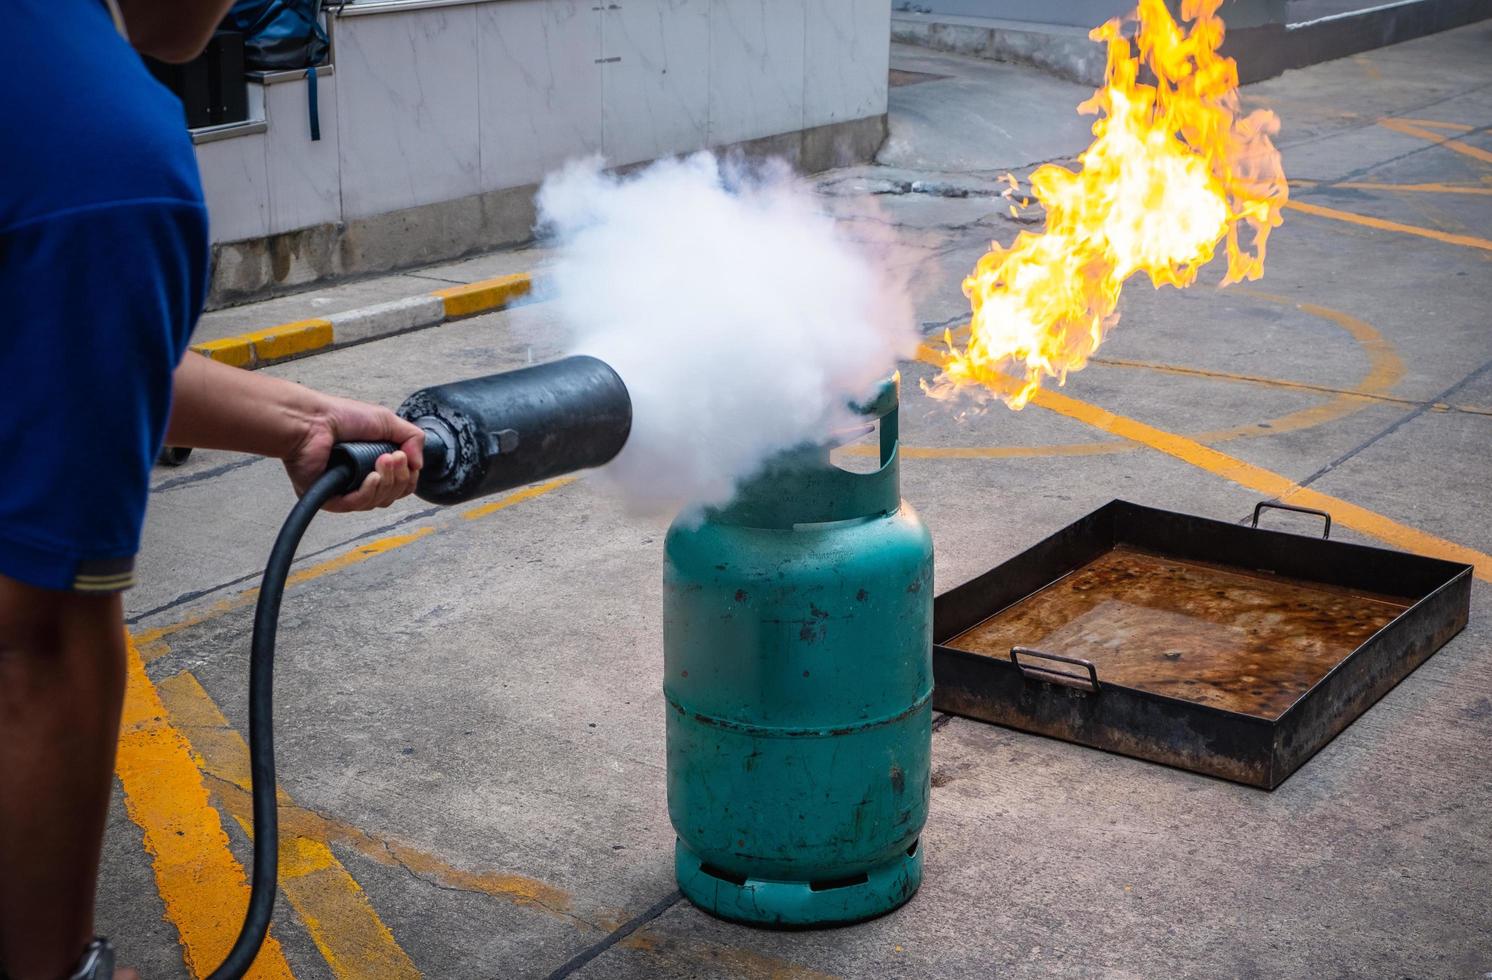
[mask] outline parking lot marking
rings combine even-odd
[[[1406,397],[1263,376],[1213,370],[1131,359],[1094,357],[1090,363],[1107,366],[1154,371],[1164,373],[1254,384],[1262,386],[1337,395],[1364,401],[1418,408],[1427,405],[1423,400]],[[1436,402],[1428,404],[1430,411],[1486,415],[1492,414],[1492,410],[1482,406]]]
[[[168,921],[177,929],[187,965],[194,977],[204,977],[227,954],[237,935],[250,890],[243,867],[232,854],[218,811],[213,807],[188,743],[172,723],[134,643],[127,635],[127,686],[116,765],[127,813],[141,830]],[[280,945],[271,932],[248,976],[262,980],[288,980],[293,976]]]
[[[1328,511],[1336,522],[1405,550],[1472,565],[1478,578],[1492,582],[1492,556],[1405,525],[1347,501],[1298,485],[1284,476],[1235,458],[1184,436],[1177,435],[1047,389],[1038,389],[1032,403],[1159,451],[1252,490],[1277,498]],[[1017,381],[1010,379],[1011,392],[1019,389]]]
[[[676,963],[685,956],[696,970],[710,971],[708,975],[728,977],[732,980],[839,980],[838,976],[745,948],[719,945],[688,937],[681,938],[673,934],[666,934],[649,923],[618,942],[615,946],[653,956],[661,955]]]
[[[1124,358],[1093,357],[1089,362],[1096,365],[1154,371],[1158,373],[1253,384],[1268,387],[1305,391],[1316,393],[1344,396],[1365,401],[1376,401],[1417,407],[1420,403],[1414,399],[1337,387],[1264,376],[1199,368],[1181,365]]]
[[[1292,181],[1290,185],[1305,188],[1323,187],[1329,190],[1339,188],[1393,192],[1435,193],[1480,196],[1492,196],[1492,187],[1477,185],[1433,183],[1400,184],[1365,181],[1337,182]]]
[[[1286,477],[1224,453],[1187,436],[1172,433],[1043,387],[1037,389],[1030,402],[1142,446],[1152,448],[1250,489],[1274,497],[1329,511],[1337,522],[1402,549],[1472,565],[1478,578],[1492,582],[1492,556],[1397,522],[1349,502],[1296,484]],[[941,368],[946,354],[925,345],[919,350],[918,359]],[[1013,376],[994,376],[1000,379],[1003,391],[1013,394],[1022,386]]]
[[[1191,434],[1190,438],[1208,444],[1236,439],[1266,437],[1309,428],[1344,418],[1368,406],[1374,400],[1395,401],[1388,394],[1403,376],[1404,366],[1393,345],[1369,323],[1342,311],[1252,289],[1239,289],[1240,294],[1256,300],[1297,309],[1306,314],[1332,322],[1348,333],[1368,359],[1368,370],[1354,390],[1333,389],[1286,381],[1133,361],[1093,359],[1094,363],[1141,368],[1320,391],[1334,395],[1333,399],[1268,420]],[[1139,445],[1126,440],[1033,446],[933,447],[903,445],[899,451],[904,459],[1044,458],[1118,454],[1135,451]],[[923,343],[916,358],[935,367],[943,366],[946,350]],[[871,456],[879,452],[874,446],[854,445],[840,450],[847,455]],[[967,339],[968,323],[951,331],[955,343]],[[1418,401],[1404,400],[1407,404],[1418,406]]]
[[[1364,227],[1407,234],[1455,245],[1488,251],[1492,251],[1492,240],[1468,235],[1455,234],[1352,213],[1292,199],[1285,203],[1285,207],[1312,215],[1359,225]]]
[[[1367,356],[1369,368],[1356,387],[1359,394],[1380,394],[1389,392],[1403,378],[1404,366],[1393,345],[1369,323],[1339,310],[1253,289],[1240,289],[1242,295],[1271,304],[1297,310],[1307,315],[1332,322],[1349,334]],[[1192,438],[1207,443],[1296,431],[1339,419],[1360,411],[1364,404],[1348,395],[1340,395],[1320,405],[1306,408],[1269,421],[1267,427],[1254,423],[1196,434]]]
[[[229,612],[250,606],[256,601],[260,590],[254,586],[165,625],[139,631],[133,635],[146,663],[156,661],[165,649],[159,641],[188,628],[217,618]],[[360,543],[342,554],[295,571],[287,577],[287,588],[306,582],[418,541],[436,530],[434,526],[426,526],[407,533],[391,535]]]
[[[1473,127],[1422,120],[1412,120],[1389,117],[1378,120],[1379,125],[1396,132],[1426,140],[1437,146],[1454,151],[1483,162],[1492,163],[1492,151],[1431,131],[1427,127],[1447,128],[1457,132],[1466,133],[1473,131]]]
[[[441,888],[476,892],[569,919],[582,928],[599,930],[602,926],[572,913],[572,896],[564,889],[533,877],[505,872],[472,871],[456,867],[433,854],[401,842],[380,837],[298,805],[281,787],[278,793],[281,833],[287,839],[300,838],[324,844],[342,843],[382,865],[398,867]],[[233,729],[214,700],[191,672],[185,671],[162,681],[157,688],[171,719],[186,740],[212,791],[236,820],[243,822],[251,817],[251,782],[247,744],[237,730]]]
[[[145,662],[149,663],[159,658],[166,649],[159,641],[184,630],[218,618],[230,612],[250,606],[256,601],[260,588],[254,586],[188,614],[172,622],[140,631],[134,634],[135,641]],[[360,543],[339,555],[295,571],[287,579],[287,588],[310,581],[393,550],[404,547],[440,530],[441,526],[430,524],[405,533],[391,535]],[[574,482],[577,477],[566,477],[529,487],[463,511],[462,516],[469,520],[484,517],[514,505],[546,494]]]
[[[1357,55],[1352,58],[1353,62],[1361,67],[1367,77],[1375,81],[1381,81],[1383,77],[1381,70],[1364,55]]]
[[[567,476],[524,488],[497,499],[465,510],[461,516],[467,520],[480,519],[507,508],[550,492],[575,482],[579,477]]]
[[[1386,117],[1398,124],[1439,129],[1460,133],[1467,133],[1473,131],[1476,127],[1466,124],[1451,122],[1402,117]]]
[[[597,929],[601,926],[571,912],[572,896],[563,889],[542,880],[514,873],[474,871],[458,868],[436,855],[402,842],[377,836],[352,825],[291,803],[281,805],[280,820],[282,832],[326,843],[345,845],[383,866],[400,868],[438,888],[479,893],[503,900],[517,906],[537,909],[568,920],[585,929]],[[242,785],[217,769],[220,760],[204,757],[204,771],[209,785],[232,814],[251,814],[251,802],[246,775]]]
[[[371,906],[364,892],[322,839],[302,834],[294,824],[287,822],[281,833],[280,886],[337,980],[416,980],[422,975]],[[183,672],[161,681],[157,686],[161,700],[179,730],[201,759],[204,771],[223,773],[247,790],[249,784],[248,747],[192,673]],[[251,810],[245,795],[223,801],[246,835],[252,836]],[[282,807],[295,805],[281,787],[279,797]]]

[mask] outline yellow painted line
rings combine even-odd
[[[1339,188],[1391,192],[1436,193],[1457,195],[1492,196],[1492,187],[1481,185],[1430,183],[1402,184],[1360,181],[1323,184],[1322,182],[1303,180],[1291,180],[1290,185],[1306,188],[1325,186],[1329,188]]]
[[[442,887],[468,890],[503,899],[520,906],[533,907],[571,919],[572,895],[559,887],[531,877],[509,873],[471,871],[455,867],[436,856],[406,844],[377,837],[351,825],[298,806],[281,787],[279,794],[281,831],[283,838],[345,844],[382,865],[401,867]],[[220,709],[193,675],[183,673],[160,683],[160,693],[171,715],[197,754],[197,760],[228,812],[240,821],[251,820],[251,784],[247,746],[240,734],[229,726]],[[339,905],[346,905],[345,894],[332,895]],[[319,866],[323,859],[312,854],[311,861]],[[593,926],[588,922],[576,919],[582,926]]]
[[[1472,565],[1478,578],[1492,582],[1492,556],[1405,525],[1341,499],[1299,486],[1281,475],[1226,454],[1185,436],[1174,434],[1048,389],[1040,387],[1030,402],[1134,443],[1154,449],[1250,489],[1281,500],[1289,500],[1330,512],[1335,521],[1407,551]],[[917,358],[936,367],[942,367],[944,354],[923,344]],[[1020,391],[1021,385],[1015,378],[1005,377],[1002,386],[1010,395]]]
[[[1251,289],[1241,291],[1251,298],[1294,309],[1337,325],[1350,335],[1367,356],[1370,368],[1358,384],[1359,394],[1385,394],[1403,378],[1404,366],[1392,344],[1371,325],[1342,311]],[[1343,394],[1322,404],[1295,411],[1271,420],[1268,429],[1254,424],[1194,434],[1193,438],[1206,443],[1226,441],[1236,438],[1253,438],[1305,429],[1343,418],[1364,408],[1362,400]]]
[[[507,508],[558,489],[576,481],[576,476],[566,476],[524,488],[493,501],[470,508],[462,512],[462,517],[467,520],[479,519]]]
[[[187,965],[193,976],[201,978],[220,963],[237,936],[250,891],[243,868],[231,852],[218,812],[212,805],[189,746],[173,725],[133,641],[127,637],[127,686],[116,765],[127,813],[143,832],[144,847],[149,852],[166,919],[177,928]],[[269,935],[248,977],[264,980],[291,980],[293,973],[274,934]]]
[[[433,291],[433,295],[443,300],[447,318],[463,317],[504,308],[514,300],[530,292],[532,285],[531,276],[527,273],[519,273]]]
[[[1492,187],[1432,183],[1410,184],[1394,184],[1370,182],[1343,182],[1332,186],[1353,189],[1398,192],[1433,193],[1478,196],[1492,196]]]
[[[1376,402],[1414,408],[1425,407],[1434,412],[1482,415],[1492,414],[1492,408],[1474,405],[1461,405],[1442,402],[1427,402],[1411,398],[1335,387],[1270,377],[1201,369],[1178,365],[1127,359],[1094,357],[1090,363],[1108,366],[1152,371],[1181,376],[1189,376],[1253,384],[1267,387],[1314,392],[1335,395],[1366,402]],[[1196,434],[1198,441],[1213,441]]]
[[[202,608],[168,624],[139,631],[133,636],[146,663],[152,662],[168,651],[161,641],[170,636],[233,611],[250,606],[256,601],[259,590],[256,586]],[[428,525],[406,533],[387,536],[358,544],[344,553],[294,572],[287,577],[287,587],[303,583],[360,563],[376,556],[404,547],[440,530],[437,526]],[[529,487],[467,510],[461,515],[469,520],[480,518],[561,488],[575,481],[576,477],[570,476]]]
[[[680,937],[662,933],[649,923],[619,942],[618,946],[651,956],[666,955],[675,971],[681,960],[690,964],[689,976],[729,977],[733,980],[839,980],[839,975],[821,972],[796,963],[738,947],[721,945],[689,936]]]
[[[300,833],[291,825],[281,835],[280,886],[337,980],[418,980],[421,974],[372,907],[364,892],[322,839]],[[229,779],[246,790],[250,785],[248,747],[192,673],[184,672],[159,682],[159,696],[178,728],[199,755],[203,770]],[[252,810],[241,795],[228,803],[228,810],[246,834],[252,836]],[[295,805],[282,787],[278,797],[284,806]]]
[[[1267,387],[1335,395],[1368,402],[1381,402],[1416,407],[1423,403],[1414,399],[1360,391],[1266,376],[1212,370],[1165,363],[1122,358],[1093,357],[1089,362],[1096,365],[1152,371],[1159,373],[1245,383]]]
[[[1492,152],[1454,138],[1448,138],[1424,128],[1426,122],[1391,118],[1379,119],[1379,125],[1396,132],[1429,141],[1435,145],[1446,148],[1483,162],[1492,163]],[[1450,128],[1453,124],[1429,123],[1429,125]],[[1471,127],[1456,130],[1462,132],[1469,132]]]
[[[291,573],[286,579],[287,587],[310,581],[416,542],[434,533],[436,528],[432,526],[425,526],[406,533],[383,537],[360,544],[342,554]]]
[[[152,662],[166,651],[159,641],[183,630],[253,604],[257,598],[260,589],[256,586],[212,604],[169,624],[141,631],[135,634],[135,639],[146,662]],[[407,533],[391,535],[362,543],[342,554],[294,572],[287,577],[287,587],[307,582],[417,541],[435,532],[436,527],[426,526]]]
[[[1286,202],[1283,206],[1317,216],[1346,222],[1380,230],[1397,232],[1461,246],[1492,251],[1492,240],[1471,236],[1454,234],[1352,213],[1307,203],[1293,199]]]
[[[1136,447],[1127,441],[1060,444],[1024,447],[1016,446],[931,447],[921,446],[903,446],[898,448],[898,455],[904,459],[989,459],[1082,457],[1125,453],[1133,451]],[[850,446],[840,450],[847,455],[873,457],[879,455],[879,448],[872,446]]]
[[[1328,511],[1337,522],[1401,549],[1474,566],[1476,577],[1492,582],[1492,556],[1405,525],[1339,498],[1298,486],[1286,477],[1228,455],[1186,437],[1177,435],[1046,389],[1039,389],[1032,399],[1034,404],[1151,448],[1267,496]],[[1020,388],[1012,378],[1009,386],[1012,393]]]
[[[1375,81],[1381,81],[1383,77],[1379,68],[1364,56],[1353,57],[1353,61],[1359,65],[1367,76]]]
[[[1312,427],[1352,415],[1375,400],[1398,401],[1417,406],[1418,402],[1394,399],[1387,394],[1403,377],[1404,366],[1392,344],[1370,324],[1342,311],[1252,289],[1239,290],[1254,299],[1297,309],[1309,315],[1328,320],[1346,331],[1366,354],[1370,367],[1355,390],[1345,391],[1267,378],[1132,361],[1093,358],[1093,363],[1150,369],[1158,371],[1320,391],[1334,396],[1331,400],[1267,420],[1267,426],[1256,423],[1196,433],[1189,437],[1208,444],[1243,438],[1263,438]],[[1125,441],[1038,445],[1034,446],[954,447],[922,447],[903,445],[899,451],[904,459],[982,459],[1074,457],[1119,454],[1135,450],[1135,443]],[[925,344],[919,347],[917,358],[935,367],[943,367],[945,351]],[[840,451],[847,455],[872,456],[879,452],[872,446],[849,446]],[[954,341],[961,342],[968,330],[967,324],[953,331]]]
[[[506,899],[520,906],[537,908],[575,920],[582,925],[594,928],[593,924],[570,914],[572,899],[569,893],[558,887],[531,877],[505,872],[480,872],[457,868],[435,855],[392,841],[382,841],[381,846],[386,855],[385,863],[397,864],[417,876],[431,880],[443,887],[477,892]]]
[[[1476,127],[1465,124],[1450,122],[1399,117],[1389,117],[1393,122],[1418,127],[1425,127],[1463,133],[1470,132]]]

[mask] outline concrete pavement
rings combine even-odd
[[[1272,794],[957,718],[938,722],[924,889],[903,911],[858,928],[776,934],[727,925],[675,901],[663,771],[659,570],[664,522],[634,518],[585,479],[442,511],[412,500],[375,514],[322,517],[310,530],[283,613],[277,686],[278,745],[290,866],[274,927],[286,976],[547,977],[607,977],[1479,976],[1492,970],[1492,683],[1485,667],[1492,641],[1492,557],[1480,569],[1469,627]],[[1374,544],[1399,528],[1491,556],[1492,406],[1492,27],[1481,25],[1285,75],[1247,90],[1247,101],[1277,110],[1296,209],[1272,240],[1265,279],[1247,287],[1154,290],[1134,280],[1101,358],[1060,391],[1081,407],[954,415],[919,393],[928,364],[904,364],[904,493],[934,530],[939,592],[986,570],[1114,497],[1238,521],[1259,497],[1189,449],[1166,452],[1114,434],[1114,419],[1134,419],[1372,512],[1338,534]],[[107,850],[99,922],[150,980],[187,976],[240,913],[230,862],[246,860],[242,741],[251,588],[293,496],[276,463],[198,452],[183,469],[157,471],[138,586],[127,599],[143,676],[130,698],[150,736],[126,742]],[[877,166],[821,175],[825,195],[872,191],[904,241],[926,329],[967,311],[958,283],[993,237],[1007,242],[1021,227],[990,194],[1000,171],[1074,153],[1086,140],[1071,108],[1086,92],[1019,69],[900,49],[892,65],[937,78],[893,89],[891,137]],[[567,338],[542,303],[264,369],[329,390],[391,404],[423,385],[542,360],[563,352]],[[278,320],[318,308],[309,294],[275,301]],[[966,198],[913,190],[915,180],[972,191]],[[198,818],[220,815],[225,841],[216,841]],[[488,261],[513,272],[526,258],[509,253]],[[391,291],[409,285],[396,277],[358,288]]]

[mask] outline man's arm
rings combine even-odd
[[[232,0],[118,0],[133,47],[141,52],[163,61],[176,63],[189,61],[202,51],[229,8]]]
[[[331,501],[327,511],[349,511],[385,506],[413,491],[422,462],[423,432],[388,409],[363,402],[330,396],[282,379],[221,364],[189,351],[175,372],[173,405],[166,438],[169,445],[241,451],[282,459],[298,494],[324,472],[333,443],[352,440],[394,442],[401,451],[383,455],[359,491]]]

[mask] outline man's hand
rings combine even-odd
[[[303,493],[325,470],[333,443],[349,441],[381,441],[399,444],[401,450],[381,456],[359,490],[329,502],[325,510],[342,512],[384,507],[415,490],[417,474],[423,463],[423,432],[384,407],[328,395],[280,379],[214,362],[190,351],[175,372],[173,408],[167,435],[167,445],[223,449],[253,453],[283,460],[297,494]]]
[[[393,442],[400,445],[400,451],[383,454],[357,491],[332,500],[323,509],[327,511],[344,512],[386,507],[415,490],[418,472],[422,465],[423,431],[385,408],[362,402],[318,394],[316,398],[321,402],[301,444],[283,461],[297,494],[302,494],[325,470],[333,443],[351,441]]]

